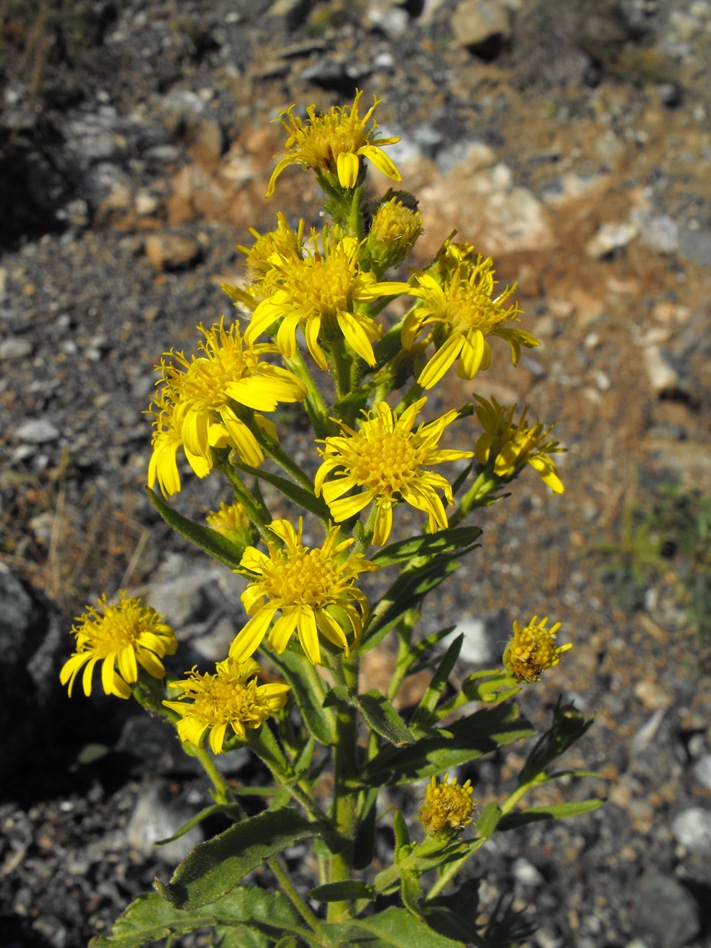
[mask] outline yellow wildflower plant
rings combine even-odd
[[[373,542],[383,546],[392,532],[394,506],[403,501],[428,515],[428,530],[446,529],[448,521],[439,490],[449,505],[454,503],[451,484],[445,477],[426,469],[433,465],[472,457],[474,452],[437,448],[446,427],[456,420],[458,412],[453,410],[433,421],[421,424],[413,431],[416,420],[428,398],[424,397],[407,407],[398,418],[386,402],[377,402],[371,414],[365,416],[356,430],[341,422],[342,436],[326,437],[319,452],[324,459],[315,476],[316,495],[322,494],[335,521],[340,522],[350,519],[374,502],[376,507]]]
[[[479,254],[474,260],[464,253],[462,261],[452,268],[446,267],[439,280],[432,272],[420,272],[414,275],[414,283],[384,284],[382,292],[403,292],[422,301],[406,315],[402,329],[402,345],[409,350],[418,337],[432,325],[436,350],[416,379],[424,389],[430,389],[442,379],[456,361],[458,377],[472,379],[479,370],[490,368],[492,354],[487,336],[498,336],[510,344],[514,364],[519,363],[521,346],[532,348],[541,343],[530,333],[507,324],[518,320],[518,304],[504,305],[516,288],[508,287],[494,296],[496,286],[491,258],[483,259]]]
[[[252,420],[257,427],[264,427],[264,421],[254,412],[273,412],[280,403],[299,402],[307,395],[305,385],[286,368],[266,362],[262,357],[275,352],[275,347],[267,343],[251,345],[243,340],[236,322],[226,329],[223,319],[207,331],[201,324],[198,328],[205,338],[198,347],[201,354],[188,359],[183,352],[171,351],[165,355],[173,362],[163,361],[158,368],[161,374],[159,393],[151,410],[154,415],[153,451],[149,466],[148,484],[151,488],[158,482],[164,494],[176,493],[181,488],[177,464],[177,451],[181,446],[189,463],[197,477],[205,477],[213,467],[212,448],[231,447],[246,464],[258,468],[265,455],[247,421]]]
[[[180,498],[180,510],[151,489],[147,494],[161,518],[181,537],[240,577],[245,619],[208,673],[194,666],[176,681],[165,681],[163,659],[177,650],[174,632],[155,611],[122,593],[116,606],[102,599],[75,622],[76,649],[59,674],[70,695],[78,677],[89,695],[97,662],[105,692],[134,699],[165,722],[209,780],[214,804],[189,820],[213,836],[186,856],[169,880],[127,908],[123,919],[142,944],[152,940],[158,915],[169,931],[193,931],[207,923],[200,906],[216,904],[257,868],[259,888],[243,887],[239,915],[214,918],[226,940],[242,944],[244,931],[261,929],[268,905],[270,939],[321,945],[366,934],[372,943],[392,944],[393,933],[414,944],[441,943],[443,906],[452,944],[484,943],[493,930],[508,944],[530,928],[510,906],[504,913],[477,903],[475,886],[455,890],[457,872],[481,876],[482,844],[499,831],[533,820],[550,795],[523,802],[560,773],[552,763],[592,725],[570,704],[556,704],[551,725],[526,754],[508,759],[519,780],[499,781],[472,843],[459,838],[474,819],[476,807],[471,779],[461,785],[447,773],[481,760],[496,768],[511,745],[537,736],[515,706],[521,682],[536,682],[572,646],[555,644],[560,625],[534,616],[524,628],[515,623],[500,666],[466,673],[456,667],[463,638],[448,639],[457,614],[438,627],[428,599],[480,545],[488,507],[528,464],[556,494],[562,492],[551,428],[479,394],[463,408],[447,400],[458,385],[427,392],[456,373],[469,380],[491,365],[493,336],[508,342],[515,362],[539,341],[520,327],[513,286],[497,286],[492,261],[451,234],[407,282],[399,275],[424,228],[416,196],[392,188],[380,197],[364,185],[371,164],[397,182],[401,174],[384,151],[395,140],[380,133],[358,90],[352,104],[320,114],[312,104],[299,118],[293,106],[279,116],[288,134],[267,191],[291,164],[316,174],[323,210],[301,219],[277,211],[274,229],[248,232],[239,286],[224,285],[238,316],[203,327],[194,354],[169,349],[158,368],[148,482],[166,496],[180,492],[182,464],[200,478],[216,474],[230,497],[209,513],[211,490]],[[397,809],[391,821],[394,860],[383,862],[372,829],[382,822],[393,791],[422,785],[420,815]],[[259,759],[259,785],[228,778],[214,757],[240,744]],[[550,809],[551,818],[593,812],[602,802],[576,791],[575,798]],[[285,681],[262,676],[255,658],[259,648]],[[295,877],[288,854],[296,845],[305,854]],[[377,675],[379,648],[386,649],[387,681]],[[586,779],[587,770],[568,770],[569,779]],[[203,817],[218,814],[222,829]],[[324,219],[318,230],[304,221]]]
[[[513,635],[506,647],[503,658],[504,666],[516,681],[531,683],[538,681],[543,671],[554,667],[559,664],[561,655],[572,647],[572,642],[556,648],[555,641],[556,635],[561,626],[560,622],[555,623],[550,629],[547,628],[548,616],[539,621],[537,616],[533,616],[527,625],[521,628],[515,620],[513,626]]]
[[[290,686],[285,683],[258,684],[259,665],[251,658],[241,663],[232,658],[216,663],[215,674],[198,672],[194,666],[185,680],[171,682],[169,687],[183,692],[177,700],[165,700],[161,703],[181,716],[176,725],[180,740],[200,747],[206,732],[210,732],[207,742],[214,755],[223,753],[229,730],[244,742],[246,738],[246,729],[258,729],[267,719],[282,709],[286,703]]]
[[[362,174],[362,159],[367,159],[388,178],[397,181],[402,180],[399,171],[382,149],[386,145],[398,143],[399,137],[377,137],[378,124],[372,118],[375,109],[381,100],[374,97],[373,106],[361,117],[359,113],[359,102],[363,92],[358,90],[351,106],[333,107],[325,114],[318,113],[313,105],[308,107],[306,122],[295,114],[293,105],[280,114],[279,120],[288,134],[285,144],[285,152],[274,169],[265,196],[270,197],[274,192],[277,179],[286,168],[293,164],[315,170],[327,185],[351,189],[356,187]]]
[[[365,312],[365,305],[385,294],[375,274],[361,269],[359,265],[360,243],[354,238],[326,230],[319,236],[312,231],[309,252],[302,258],[273,256],[271,260],[273,270],[277,275],[275,292],[257,305],[244,335],[246,344],[254,344],[261,334],[278,325],[275,335],[276,346],[286,359],[292,359],[297,349],[297,329],[303,330],[308,350],[319,368],[327,370],[328,362],[324,347],[330,350],[338,343],[338,337],[343,337],[354,352],[372,366],[376,361],[372,344],[382,335],[382,328]]]
[[[473,788],[469,779],[459,787],[456,776],[450,780],[447,773],[440,784],[434,775],[426,788],[425,799],[420,809],[420,820],[428,835],[455,835],[473,822],[472,815],[476,806],[473,796]]]
[[[476,394],[476,413],[484,429],[475,446],[475,454],[478,464],[483,468],[493,463],[493,473],[504,482],[514,479],[528,463],[539,475],[543,482],[555,493],[564,493],[564,487],[551,454],[566,451],[557,441],[545,440],[554,426],[545,427],[539,422],[532,426],[527,425],[528,405],[524,408],[518,421],[514,421],[515,406],[503,407],[494,397],[488,400]]]
[[[139,664],[152,678],[163,679],[166,673],[161,658],[176,653],[177,643],[174,631],[154,608],[142,604],[140,599],[129,596],[121,589],[118,603],[109,604],[104,593],[95,606],[87,606],[86,610],[75,622],[71,630],[76,640],[76,650],[60,670],[60,683],[67,686],[70,697],[76,679],[82,669],[82,684],[85,695],[90,696],[92,692],[92,676],[97,663],[101,662],[101,680],[104,693],[126,699],[133,693],[131,686],[137,682]]]
[[[338,527],[330,527],[321,548],[307,548],[302,542],[303,525],[300,518],[297,531],[288,520],[276,520],[269,525],[276,542],[267,541],[268,554],[250,546],[245,552],[240,563],[241,569],[256,577],[240,597],[250,619],[234,640],[230,648],[230,656],[240,661],[252,655],[269,631],[267,645],[279,654],[283,653],[295,631],[308,660],[315,665],[321,662],[319,631],[330,642],[348,654],[351,648],[345,629],[350,633],[354,645],[358,644],[369,610],[367,598],[355,584],[360,573],[378,569],[361,554],[345,552],[355,542],[353,538],[344,538]]]

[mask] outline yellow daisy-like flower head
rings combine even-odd
[[[219,510],[209,512],[206,519],[208,525],[238,546],[243,548],[256,542],[258,535],[257,529],[250,519],[243,505],[235,501],[230,504],[221,503]]]
[[[378,125],[371,117],[380,100],[374,97],[373,106],[361,117],[359,113],[359,102],[363,90],[357,90],[352,106],[332,107],[329,113],[318,114],[314,105],[308,106],[306,121],[293,114],[294,106],[281,113],[279,120],[288,134],[283,155],[276,166],[269,182],[266,198],[274,193],[277,178],[290,165],[295,164],[314,169],[327,186],[352,189],[360,182],[362,174],[362,159],[367,158],[385,175],[395,181],[401,181],[400,173],[389,157],[383,152],[382,147],[400,141],[397,137],[382,138],[377,135]]]
[[[510,344],[514,364],[519,363],[521,346],[534,347],[541,343],[530,333],[507,324],[518,320],[519,309],[516,304],[504,305],[516,288],[511,286],[494,296],[496,285],[491,259],[471,258],[468,252],[460,253],[461,259],[457,264],[457,256],[450,248],[433,272],[422,272],[415,275],[415,284],[384,284],[388,292],[401,292],[422,300],[421,304],[412,310],[405,318],[402,331],[402,345],[409,349],[426,327],[433,326],[436,351],[418,377],[417,382],[428,390],[440,381],[452,365],[457,362],[457,375],[471,380],[479,370],[488,368],[491,362],[490,335],[499,336]]]
[[[76,637],[76,651],[66,662],[59,673],[62,685],[68,684],[68,691],[71,696],[76,677],[83,668],[82,684],[85,695],[90,696],[92,691],[92,677],[96,663],[101,662],[101,682],[105,692],[125,699],[131,696],[131,687],[138,679],[138,665],[142,667],[153,677],[159,679],[165,677],[165,669],[161,660],[166,655],[174,654],[177,647],[176,637],[172,629],[152,607],[143,605],[139,599],[129,597],[121,589],[118,604],[109,604],[105,595],[100,596],[96,606],[89,606],[72,627],[71,632]]]
[[[277,290],[282,278],[282,270],[275,268],[274,263],[292,260],[301,260],[303,256],[305,222],[301,218],[295,230],[290,226],[282,212],[277,212],[277,228],[262,235],[255,229],[250,227],[250,232],[255,239],[251,247],[241,246],[237,248],[245,254],[245,265],[249,280],[245,288],[225,283],[220,285],[236,305],[240,305],[251,314],[261,301],[271,296]]]
[[[367,254],[373,265],[380,273],[401,263],[410,252],[423,231],[422,217],[417,207],[417,201],[406,192],[390,192],[386,194],[374,213],[365,243]]]
[[[572,647],[571,643],[559,647],[555,645],[556,634],[561,626],[560,621],[547,629],[548,617],[538,621],[538,616],[533,616],[527,626],[521,628],[515,620],[513,624],[513,636],[508,643],[503,658],[504,666],[516,681],[532,683],[539,680],[543,671],[556,666],[560,661],[560,656]]]
[[[272,257],[273,268],[278,272],[278,286],[274,293],[258,305],[245,332],[245,341],[250,345],[264,332],[277,324],[276,345],[286,359],[293,358],[296,348],[296,330],[302,327],[310,354],[320,368],[325,369],[329,366],[324,349],[340,343],[340,337],[344,338],[352,350],[372,366],[376,361],[372,344],[382,333],[382,328],[362,311],[362,305],[383,295],[375,274],[359,269],[358,260],[359,242],[352,237],[340,237],[332,232],[324,232],[320,244],[315,231],[311,238],[310,252],[302,259]]]
[[[476,806],[472,797],[473,788],[469,779],[460,787],[456,777],[449,781],[449,774],[446,774],[442,782],[438,783],[434,775],[426,789],[425,801],[420,809],[420,820],[428,835],[442,835],[453,836],[459,833],[466,826],[473,822],[472,815]]]
[[[257,729],[271,716],[284,707],[291,686],[284,683],[256,684],[260,668],[252,658],[242,663],[229,658],[216,664],[216,674],[201,674],[194,667],[186,680],[172,682],[170,686],[183,692],[177,701],[166,700],[162,703],[182,716],[176,726],[181,741],[200,746],[206,731],[209,731],[208,743],[214,754],[223,753],[228,727],[238,737],[245,741],[247,728]]]
[[[329,528],[323,547],[310,549],[302,544],[302,521],[296,530],[287,520],[276,520],[269,527],[275,538],[275,543],[269,542],[266,554],[251,546],[245,552],[239,565],[257,578],[248,585],[241,598],[250,619],[231,644],[230,656],[241,661],[253,654],[269,630],[268,645],[281,655],[295,631],[308,660],[315,664],[320,663],[319,631],[329,641],[348,654],[350,646],[345,628],[352,634],[353,644],[357,645],[369,612],[367,597],[354,585],[360,573],[378,568],[359,554],[348,554],[346,549],[354,543],[353,538],[342,539],[338,526]]]
[[[226,329],[223,319],[209,330],[198,327],[204,338],[199,347],[201,355],[189,359],[181,352],[169,352],[170,363],[163,361],[159,367],[161,388],[150,411],[154,416],[153,451],[149,466],[148,483],[151,488],[158,482],[165,496],[181,489],[177,464],[177,451],[181,446],[195,474],[203,478],[213,468],[211,448],[232,447],[246,464],[256,467],[263,461],[263,453],[255,436],[244,419],[252,420],[262,427],[269,427],[267,422],[254,412],[274,411],[279,403],[299,401],[305,397],[306,389],[302,382],[288,370],[263,360],[261,356],[277,351],[271,344],[248,345],[243,342],[236,324]]]
[[[324,459],[315,476],[315,490],[318,495],[322,493],[336,522],[341,522],[355,516],[373,501],[376,507],[373,542],[380,546],[386,542],[392,529],[393,508],[402,500],[427,514],[429,530],[446,529],[448,522],[443,503],[438,491],[442,492],[448,504],[454,504],[451,485],[443,476],[427,469],[431,465],[472,457],[474,452],[437,448],[444,429],[458,417],[456,409],[429,423],[423,423],[413,432],[415,421],[426,401],[426,397],[412,404],[397,419],[387,402],[377,402],[371,414],[365,416],[357,431],[341,423],[343,435],[324,439],[325,448],[318,451]],[[326,477],[335,472],[335,477],[327,482]]]
[[[537,471],[544,483],[556,493],[564,493],[564,486],[558,475],[557,467],[550,455],[564,450],[557,441],[545,440],[554,426],[545,427],[538,422],[529,428],[526,420],[528,405],[524,409],[518,421],[514,421],[515,406],[505,407],[499,404],[495,398],[488,400],[475,394],[477,402],[476,413],[484,429],[475,446],[476,459],[482,469],[493,464],[493,473],[505,483],[516,477],[527,464]]]

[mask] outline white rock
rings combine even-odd
[[[597,233],[588,244],[586,250],[587,256],[596,259],[600,259],[629,244],[639,233],[638,226],[632,221],[626,222],[609,222],[601,225]]]
[[[700,807],[691,807],[679,813],[672,823],[672,832],[678,844],[690,852],[708,856],[711,856],[711,810]]]
[[[60,436],[59,430],[48,419],[30,419],[19,426],[15,433],[15,438],[28,444],[43,444],[52,442],[58,440]]]

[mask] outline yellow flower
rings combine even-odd
[[[287,370],[262,360],[260,356],[277,351],[271,344],[245,345],[235,324],[226,330],[222,319],[209,330],[198,327],[205,339],[199,345],[201,355],[187,359],[182,352],[169,352],[172,363],[162,362],[159,367],[162,386],[150,410],[154,416],[153,451],[149,465],[148,482],[151,488],[158,482],[164,495],[180,491],[180,478],[177,465],[177,451],[181,446],[189,463],[197,477],[205,477],[213,467],[211,448],[232,447],[246,464],[256,467],[263,461],[263,453],[245,418],[272,432],[268,422],[254,412],[274,411],[279,403],[303,400],[307,392],[303,383]]]
[[[454,835],[473,822],[472,815],[476,805],[472,798],[473,790],[469,779],[460,787],[455,776],[449,783],[449,774],[446,774],[442,783],[438,784],[434,775],[426,789],[425,801],[420,809],[420,820],[429,835],[445,834]]]
[[[82,684],[85,695],[90,696],[92,689],[92,676],[96,663],[101,661],[101,681],[105,693],[127,699],[131,694],[131,687],[138,679],[138,664],[153,677],[159,679],[165,677],[165,671],[161,658],[174,654],[177,647],[176,637],[172,629],[152,607],[142,605],[140,599],[128,597],[121,589],[118,604],[110,606],[105,595],[100,596],[96,607],[89,606],[72,627],[71,632],[76,638],[76,651],[63,666],[60,673],[61,685],[67,684],[70,697],[76,677],[83,667]]]
[[[346,555],[345,550],[354,543],[353,538],[341,540],[339,528],[330,527],[322,548],[308,548],[302,544],[302,520],[296,532],[287,520],[276,520],[269,527],[278,542],[268,542],[268,555],[251,546],[245,551],[240,566],[259,578],[249,584],[241,598],[250,619],[232,643],[229,654],[239,662],[252,655],[269,630],[268,645],[281,655],[295,631],[307,657],[314,665],[320,662],[319,630],[331,643],[349,653],[349,644],[344,627],[352,631],[354,646],[358,642],[369,611],[367,598],[354,584],[360,573],[378,568],[359,554]],[[281,614],[272,627],[277,612]]]
[[[499,404],[495,398],[488,400],[475,394],[477,402],[476,413],[484,429],[475,446],[476,460],[483,469],[493,461],[493,473],[504,482],[514,479],[527,464],[537,471],[544,483],[556,493],[564,493],[564,486],[558,475],[557,467],[550,454],[565,451],[556,440],[544,441],[554,426],[545,427],[538,422],[530,428],[526,423],[527,405],[516,423],[513,419],[516,406],[505,407]]]
[[[194,667],[186,680],[171,682],[171,686],[184,692],[176,701],[166,700],[162,703],[182,716],[176,724],[180,740],[199,746],[205,733],[209,730],[209,745],[215,755],[223,752],[227,729],[231,728],[235,735],[245,741],[247,728],[257,729],[271,716],[285,706],[290,685],[283,683],[257,684],[257,676],[260,670],[256,662],[250,658],[242,664],[230,658],[216,664],[216,674],[200,674]]]
[[[389,268],[397,265],[407,257],[423,230],[421,213],[417,210],[417,201],[405,192],[395,192],[389,191],[380,203],[374,213],[365,243],[366,252],[374,267],[381,273]]]
[[[373,542],[383,546],[392,531],[392,510],[401,500],[428,514],[428,530],[447,529],[448,521],[438,490],[442,491],[448,504],[454,504],[451,485],[442,475],[426,470],[431,465],[472,457],[474,452],[436,448],[445,428],[459,416],[455,409],[429,423],[423,423],[413,432],[415,421],[427,399],[423,398],[410,405],[397,419],[386,402],[379,402],[360,424],[358,432],[341,423],[343,435],[325,439],[325,448],[318,451],[324,459],[315,476],[315,490],[317,495],[322,493],[336,522],[341,522],[356,515],[373,501],[377,505]],[[326,476],[337,471],[335,479],[326,482]],[[358,493],[350,494],[351,489],[358,489]]]
[[[554,646],[556,634],[561,626],[560,622],[554,624],[550,629],[546,628],[548,621],[547,617],[538,622],[538,616],[533,616],[527,626],[522,629],[515,620],[513,624],[513,636],[508,643],[503,658],[504,665],[509,673],[519,682],[523,681],[531,683],[539,680],[542,672],[557,665],[560,661],[560,656],[572,647],[571,643],[558,647]]]
[[[277,288],[271,296],[259,303],[245,332],[245,342],[250,344],[277,322],[276,345],[285,358],[292,359],[296,350],[296,332],[302,326],[309,351],[319,367],[325,370],[329,365],[322,345],[329,349],[335,333],[343,336],[352,349],[371,366],[377,362],[371,345],[382,334],[382,329],[367,313],[361,312],[362,305],[383,295],[375,274],[361,270],[358,264],[359,244],[357,240],[324,231],[320,248],[315,231],[311,238],[311,252],[302,259],[273,256],[272,265],[279,275]]]
[[[228,505],[222,502],[218,511],[210,511],[206,517],[207,524],[219,533],[237,545],[243,548],[255,542],[258,537],[258,531],[250,519],[243,505],[235,501]]]
[[[487,336],[499,336],[510,344],[514,365],[519,362],[521,346],[534,347],[541,343],[530,333],[504,324],[519,320],[517,304],[504,305],[516,287],[508,287],[494,297],[496,284],[491,259],[471,258],[468,247],[456,254],[457,245],[449,245],[435,268],[436,276],[431,272],[415,273],[416,285],[400,283],[381,283],[381,293],[406,293],[423,301],[405,317],[402,332],[402,344],[408,350],[426,327],[433,325],[436,351],[418,377],[417,382],[426,389],[432,388],[458,360],[457,375],[471,380],[480,369],[487,369],[491,362],[491,351]]]
[[[273,195],[277,178],[290,165],[295,164],[314,169],[330,187],[355,188],[361,177],[362,159],[367,158],[386,176],[396,181],[401,181],[400,173],[389,157],[382,150],[382,146],[399,142],[397,137],[377,138],[378,123],[371,121],[374,110],[381,100],[374,97],[373,105],[361,119],[359,112],[359,101],[363,93],[358,90],[352,106],[332,107],[329,113],[317,114],[315,105],[307,107],[307,118],[305,122],[293,113],[294,106],[281,113],[279,119],[288,134],[285,145],[286,150],[276,166],[269,182],[266,197]]]
[[[251,313],[262,300],[272,295],[278,287],[282,278],[282,271],[274,266],[275,261],[301,260],[303,256],[305,222],[301,218],[295,231],[290,227],[283,213],[277,212],[277,228],[262,235],[255,229],[250,227],[250,232],[255,239],[251,247],[241,246],[237,248],[245,254],[245,265],[250,281],[244,289],[227,283],[220,284],[222,288],[236,304],[240,304]]]

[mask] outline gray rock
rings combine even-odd
[[[33,351],[33,345],[30,339],[14,337],[0,341],[0,361],[8,361],[24,359],[31,355]]]
[[[127,827],[127,838],[131,846],[144,856],[150,856],[172,866],[186,857],[191,850],[203,840],[203,833],[199,826],[194,826],[178,839],[161,846],[154,845],[159,841],[169,838],[179,830],[195,813],[191,810],[178,806],[166,792],[153,782],[149,782],[140,795]]]
[[[672,832],[678,844],[690,852],[711,857],[711,811],[700,807],[691,807],[678,814],[672,823]]]
[[[21,424],[15,431],[15,438],[28,444],[33,444],[37,445],[49,443],[56,441],[60,438],[60,432],[48,419],[29,419]]]
[[[711,754],[704,754],[696,763],[694,767],[694,775],[701,786],[708,790],[711,790]]]
[[[651,871],[644,874],[637,885],[636,904],[638,924],[641,930],[654,936],[654,943],[660,948],[681,948],[700,932],[699,907],[691,894],[673,877]]]

